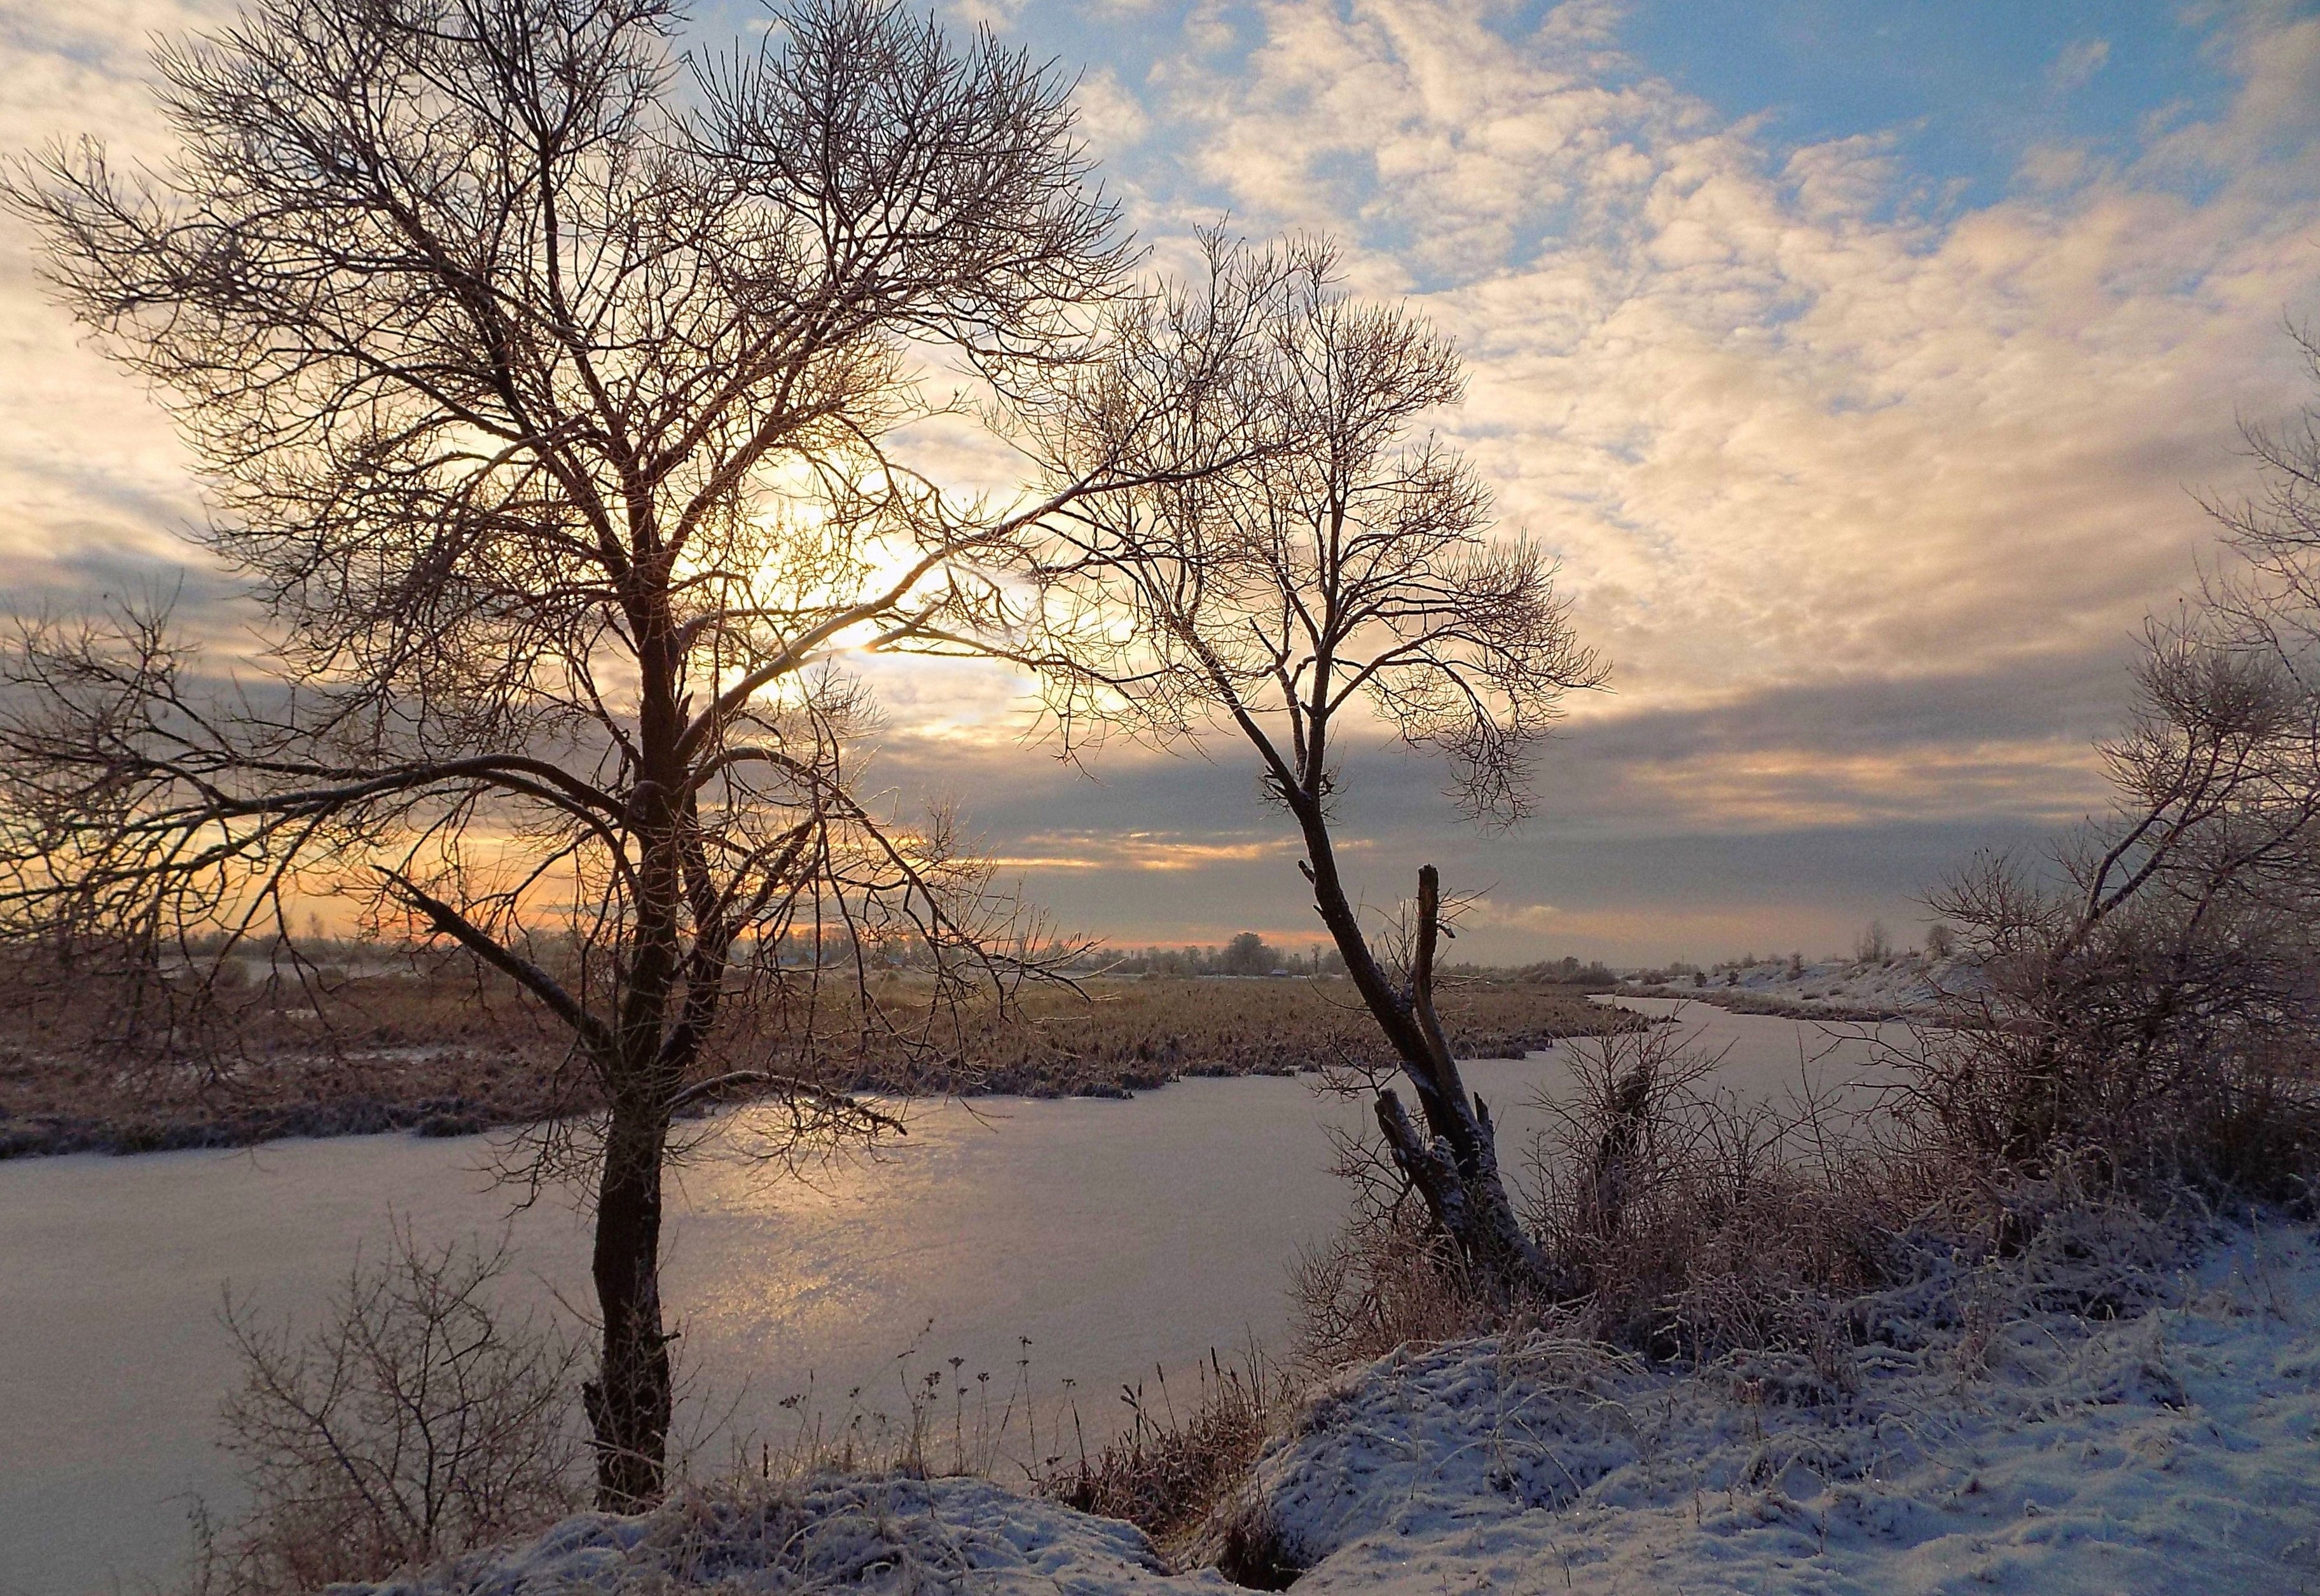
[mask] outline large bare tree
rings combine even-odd
[[[1395,1160],[1482,1281],[1531,1292],[1551,1284],[1503,1190],[1489,1108],[1465,1089],[1434,1005],[1434,968],[1444,914],[1436,869],[1426,866],[1400,947],[1373,944],[1339,860],[1335,818],[1346,746],[1391,740],[1442,758],[1454,807],[1473,821],[1510,825],[1531,812],[1530,758],[1569,691],[1600,684],[1603,667],[1573,637],[1548,558],[1533,543],[1494,535],[1488,488],[1423,422],[1460,398],[1464,381],[1454,345],[1404,309],[1361,303],[1343,292],[1331,249],[1315,241],[1256,251],[1210,236],[1205,277],[1157,298],[1119,339],[1112,358],[1075,383],[1045,418],[1046,458],[1063,482],[1102,460],[1142,469],[1146,485],[1076,501],[1046,521],[1028,567],[1040,596],[1029,659],[1043,667],[1067,742],[1119,724],[1167,741],[1220,731],[1246,742],[1264,790],[1297,826],[1314,902],[1369,1012],[1391,1043],[1423,1117],[1421,1132],[1390,1087],[1374,1102]],[[1159,466],[1193,457],[1219,467],[1197,476],[1165,476]]]
[[[166,170],[119,171],[95,143],[57,150],[18,170],[7,197],[45,227],[55,287],[115,358],[151,380],[200,456],[216,511],[201,540],[264,605],[268,645],[231,691],[153,615],[27,630],[5,720],[0,903],[15,935],[130,946],[157,958],[172,939],[291,924],[302,895],[352,894],[373,920],[450,942],[504,978],[567,1032],[590,1098],[600,1365],[585,1391],[605,1507],[646,1502],[661,1490],[672,1383],[659,1283],[662,1182],[674,1115],[742,1086],[788,1092],[805,1129],[873,1131],[876,1116],[732,1053],[732,1012],[823,957],[781,955],[818,927],[846,949],[899,937],[937,972],[937,992],[1021,970],[1011,922],[939,824],[901,825],[871,811],[854,753],[867,703],[832,662],[847,648],[910,648],[931,615],[974,612],[977,559],[1059,504],[1120,478],[1103,459],[1010,515],[950,502],[893,456],[896,431],[929,412],[910,374],[927,349],[960,354],[1003,398],[1076,351],[1090,305],[1117,292],[1123,263],[1113,213],[1087,186],[1063,83],[983,36],[961,44],[883,0],[802,0],[775,13],[762,46],[700,64],[675,56],[673,0],[259,0],[232,28],[159,55],[164,106],[181,149]],[[572,933],[555,959],[539,953],[543,924]]]

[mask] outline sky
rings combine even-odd
[[[1349,867],[1373,904],[1408,893],[1421,861],[1474,893],[1457,951],[1495,964],[1572,954],[1626,963],[1844,948],[1871,916],[1914,939],[1926,891],[1979,848],[2035,847],[2104,802],[2091,745],[2125,714],[2127,664],[2143,616],[2170,610],[2223,558],[2198,501],[2250,485],[2238,426],[2283,418],[2314,395],[2283,327],[2320,314],[2320,5],[1977,0],[1571,0],[1556,6],[1471,0],[949,0],[947,23],[986,26],[1068,75],[1104,184],[1160,265],[1220,214],[1251,236],[1302,229],[1338,239],[1356,290],[1405,301],[1460,342],[1472,384],[1440,427],[1493,485],[1502,524],[1555,550],[1577,629],[1614,667],[1542,756],[1540,817],[1512,834],[1462,828],[1423,761],[1379,748],[1350,758],[1342,813]],[[878,663],[871,671],[888,713],[877,771],[902,802],[930,791],[956,799],[1005,873],[1065,925],[1125,944],[1219,943],[1244,929],[1301,948],[1319,939],[1285,817],[1264,805],[1241,750],[1109,751],[1081,770],[1024,741],[1024,684],[995,667]],[[0,225],[0,552],[16,611],[184,579],[187,606],[219,604],[224,587],[178,537],[202,512],[186,459],[161,414],[41,297],[24,229]],[[0,150],[88,131],[132,154],[161,149],[146,84],[146,40],[217,22],[229,7],[170,0],[0,1]],[[757,4],[698,5],[692,35],[711,46],[764,24]]]

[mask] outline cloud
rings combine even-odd
[[[1215,69],[1197,59],[1175,64],[1172,110],[1182,124],[1205,130],[1193,159],[1203,177],[1255,217],[1375,236],[1396,258],[1367,262],[1384,281],[1410,273],[1455,274],[1464,262],[1500,260],[1542,222],[1560,216],[1590,219],[1645,171],[1637,142],[1674,131],[1661,125],[1668,113],[1696,121],[1693,110],[1604,81],[1606,18],[1600,6],[1558,7],[1527,40],[1512,44],[1491,27],[1496,7],[1268,0],[1254,9],[1264,36],[1244,59]]]
[[[1554,935],[1567,930],[1569,917],[1556,904],[1505,902],[1485,898],[1472,902],[1457,919],[1456,925],[1463,935],[1481,927]]]
[[[1341,788],[1342,860],[1356,894],[1382,911],[1406,893],[1419,863],[1437,863],[1454,888],[1485,893],[1460,943],[1462,957],[1518,963],[1547,954],[1649,959],[1768,945],[1841,948],[1870,917],[1917,924],[1916,899],[1978,847],[2030,847],[2103,803],[2089,739],[2116,726],[2119,660],[2111,654],[2049,659],[2036,674],[1833,681],[1735,696],[1710,707],[1621,706],[1573,726],[1541,758],[1542,820],[1511,835],[1483,834],[1454,822],[1434,764],[1371,744],[1351,751]],[[1259,794],[1253,769],[1228,738],[1212,743],[1213,761],[1127,750],[1097,761],[1093,777],[1023,745],[926,740],[895,731],[878,768],[904,791],[930,785],[962,797],[971,820],[1031,896],[1074,927],[1131,943],[1213,941],[1303,909],[1294,827]]]
[[[1118,833],[1087,830],[1038,834],[1010,840],[1010,846],[1032,851],[996,853],[992,861],[1001,868],[1165,872],[1195,871],[1229,864],[1243,864],[1291,854],[1290,839],[1277,837],[1260,840],[1220,841],[1214,831],[1195,834],[1140,832]]]
[[[987,28],[996,34],[1013,31],[1021,21],[1025,0],[944,0],[944,9],[969,26]]]
[[[2064,47],[2048,70],[2047,78],[2050,86],[2059,93],[2067,95],[2087,85],[2106,65],[2111,53],[2108,41],[2098,36],[2076,41]]]
[[[1108,66],[1091,70],[1081,77],[1073,93],[1079,129],[1099,155],[1137,143],[1146,136],[1151,121],[1140,101],[1122,86],[1117,73]]]
[[[1491,0],[1256,0],[1246,5],[1020,7],[983,7],[1042,50],[1043,27],[1120,47],[1079,81],[1083,124],[1161,258],[1221,207],[1248,231],[1306,226],[1339,234],[1364,291],[1408,295],[1467,351],[1471,396],[1441,423],[1496,487],[1505,519],[1557,550],[1581,633],[1614,659],[1613,695],[1582,703],[1542,766],[1549,821],[1515,839],[1481,841],[1447,825],[1436,773],[1414,759],[1362,756],[1348,773],[1345,812],[1365,883],[1387,900],[1422,857],[1503,890],[1507,918],[1477,928],[1477,948],[1655,957],[1717,950],[1724,934],[1833,947],[1871,912],[1906,920],[1908,899],[1962,849],[2034,836],[2101,802],[2088,743],[2116,718],[2138,620],[2195,582],[2212,533],[2186,489],[2243,485],[2236,420],[2277,417],[2306,396],[2279,320],[2320,307],[2320,18],[2264,3],[2215,13],[2209,51],[2237,88],[2211,116],[2154,116],[2137,148],[2051,146],[2026,154],[2012,188],[1972,208],[1911,170],[1890,129],[1784,145],[1758,120],[1724,117],[1623,50],[1617,5],[1567,3],[1539,15]],[[1010,741],[1024,713],[1024,683],[994,667],[865,664],[893,722],[878,779],[960,796],[998,854],[1076,924],[1205,941],[1280,919],[1297,882],[1291,837],[1242,763],[1107,753],[1093,781]],[[185,558],[168,534],[201,513],[189,464],[161,414],[43,302],[28,271],[30,237],[12,221],[0,238],[0,476],[13,592],[65,602]],[[164,147],[145,86],[142,37],[224,11],[148,0],[0,18],[0,137],[19,145],[93,126],[135,151]],[[985,440],[937,424],[907,441],[929,470],[1004,491],[1010,461]],[[2106,71],[2106,41],[2088,37],[2054,59],[2048,82],[2064,94]]]
[[[2295,14],[2300,7],[2259,0],[2225,12],[2207,51],[2242,85],[2226,114],[2212,122],[2192,122],[2163,130],[2143,159],[2147,170],[2162,177],[2179,169],[2228,174],[2243,183],[2256,176],[2287,177],[2279,168],[2295,160],[2320,132],[2320,16]]]
[[[1678,90],[1549,27],[1509,38],[1498,7],[1438,0],[1281,1],[1259,8],[1267,35],[1246,57],[1178,80],[1176,104],[1207,122],[1197,158],[1250,225],[1322,226],[1351,240],[1357,279],[1418,287],[1418,304],[1462,339],[1474,379],[1467,404],[1443,422],[1500,489],[1507,517],[1560,550],[1581,628],[1614,657],[1621,693],[1690,703],[1824,676],[1980,668],[2110,644],[2188,582],[2212,534],[2184,487],[2235,480],[2235,413],[2272,414],[2301,396],[2278,318],[2320,289],[2320,168],[2301,134],[2196,197],[2149,169],[2108,173],[1950,217],[1913,209],[1886,140],[1865,136],[1777,151],[1751,123],[1723,123]],[[2224,124],[2259,123],[2288,140],[2273,57],[2304,50],[2302,23],[2272,29]]]
[[[226,641],[236,629],[208,609],[228,591],[213,571],[175,534],[202,515],[191,458],[140,385],[104,358],[48,296],[37,277],[38,237],[19,217],[0,210],[0,557],[8,560],[10,607],[19,612],[78,608],[97,601],[173,589],[179,567],[193,564],[179,608],[192,624]],[[94,0],[68,7],[14,6],[0,14],[0,151],[11,155],[100,131],[118,159],[154,161],[166,158],[170,143],[152,97],[148,41],[156,33],[179,35],[231,16],[230,7],[154,0]]]

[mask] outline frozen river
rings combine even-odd
[[[918,1105],[907,1140],[880,1160],[832,1165],[804,1185],[710,1151],[675,1177],[666,1290],[683,1360],[728,1427],[705,1450],[721,1458],[736,1436],[788,1433],[793,1393],[838,1410],[854,1386],[870,1410],[900,1412],[905,1379],[957,1357],[963,1374],[1011,1386],[1024,1356],[1034,1388],[1052,1401],[1070,1384],[1092,1433],[1119,1415],[1115,1392],[1162,1365],[1180,1376],[1210,1349],[1282,1344],[1288,1323],[1287,1275],[1299,1249],[1325,1238],[1345,1211],[1323,1128],[1360,1124],[1366,1106],[1317,1095],[1309,1079],[1191,1079],[1128,1101],[991,1099]],[[520,1213],[490,1178],[488,1138],[430,1140],[391,1135],[125,1157],[79,1156],[0,1163],[0,1594],[52,1596],[171,1580],[183,1565],[193,1498],[231,1513],[239,1504],[230,1462],[215,1447],[217,1406],[235,1372],[218,1309],[226,1288],[269,1318],[307,1323],[360,1247],[379,1248],[393,1214],[407,1215],[423,1240],[512,1229],[517,1290],[545,1308],[587,1295],[585,1231],[557,1192]],[[1681,1020],[1701,1046],[1724,1051],[1717,1084],[1765,1099],[1796,1088],[1801,1068],[1828,1085],[1872,1074],[1872,1027],[1820,1027],[1691,1006]],[[1469,1081],[1498,1111],[1510,1168],[1541,1118],[1528,1101],[1569,1084],[1563,1047],[1522,1059],[1467,1065]]]

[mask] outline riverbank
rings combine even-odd
[[[1619,984],[1618,994],[1707,1002],[1732,1012],[1845,1022],[1925,1022],[1940,1015],[1948,1000],[1979,992],[1979,972],[1960,960],[1934,958],[1920,953],[1906,953],[1874,960],[1769,960],[1740,963],[1687,974],[1654,971]]]
[[[442,978],[344,981],[317,1007],[254,1003],[231,1056],[203,1063],[131,1061],[74,1038],[59,1020],[44,1034],[30,1020],[0,1051],[0,1158],[86,1151],[135,1153],[397,1130],[449,1137],[591,1110],[594,1094],[560,1065],[561,1045],[508,1002]],[[1289,1075],[1328,1067],[1391,1063],[1374,1026],[1340,980],[1205,978],[1092,979],[1085,993],[1033,993],[1013,1019],[965,1020],[950,1051],[930,1057],[840,1048],[817,1074],[833,1090],[915,1096],[1124,1097],[1189,1076]],[[1461,1058],[1518,1057],[1564,1038],[1600,1034],[1631,1024],[1572,988],[1542,984],[1472,982],[1445,994],[1442,1011],[1455,1050]],[[776,1056],[796,1046],[774,1028],[761,1044]],[[847,1035],[843,1016],[823,1018],[823,1034]]]
[[[2016,1256],[1944,1271],[1861,1304],[1862,1338],[1816,1358],[1734,1357],[1687,1374],[1656,1370],[1594,1346],[1536,1333],[1403,1350],[1341,1374],[1310,1399],[1213,1523],[1212,1551],[1232,1526],[1263,1539],[1278,1576],[1302,1591],[1434,1596],[1445,1590],[1822,1591],[1897,1596],[1972,1589],[2072,1592],[2313,1589],[2320,1570],[2320,1238],[2304,1225],[2236,1226],[2190,1238],[2116,1211],[2090,1210]],[[971,1579],[977,1590],[1103,1596],[1218,1595],[1233,1588],[1213,1566],[1172,1573],[1140,1534],[981,1481],[823,1476],[802,1485],[695,1494],[639,1519],[583,1515],[540,1537],[376,1589],[385,1592],[796,1591],[836,1582],[894,1593]]]
[[[926,1374],[962,1374],[941,1387],[944,1408],[966,1386],[970,1437],[983,1392],[998,1409],[1025,1372],[1039,1408],[1036,1443],[1019,1420],[1001,1449],[1026,1461],[1105,1443],[1133,1418],[1123,1388],[1171,1389],[1177,1412],[1199,1399],[1198,1362],[1291,1344],[1294,1317],[1287,1265],[1342,1229],[1351,1188],[1332,1172],[1336,1138],[1375,1123],[1368,1102],[1319,1093],[1313,1078],[1188,1079],[1125,1102],[1067,1098],[922,1099],[908,1108],[908,1137],[791,1174],[757,1156],[777,1140],[784,1118],[775,1104],[737,1106],[668,1182],[664,1293],[689,1388],[678,1425],[700,1472],[713,1474],[769,1440],[778,1459],[804,1429],[889,1436],[908,1426]],[[0,1163],[0,1279],[37,1313],[0,1314],[12,1424],[42,1444],[0,1454],[0,1591],[17,1596],[181,1587],[189,1501],[231,1520],[249,1505],[232,1459],[216,1446],[218,1401],[241,1377],[231,1339],[215,1321],[223,1287],[269,1322],[312,1327],[357,1257],[383,1256],[391,1217],[432,1242],[507,1234],[520,1265],[500,1303],[506,1315],[556,1319],[587,1295],[591,1236],[581,1192],[495,1183],[526,1152],[493,1135],[454,1139],[385,1134],[124,1158],[91,1155]],[[1492,1107],[1517,1179],[1554,1117],[1537,1105],[1571,1097],[1584,1049],[1566,1044],[1523,1058],[1474,1061],[1464,1075]],[[1777,1099],[1798,1084],[1798,1028],[1692,1007],[1724,1085],[1752,1102]],[[1878,1068],[1865,1040],[1813,1066],[1832,1082]],[[1050,1427],[1059,1403],[1076,1406],[1069,1449]],[[954,1430],[945,1412],[937,1462],[950,1462]]]
[[[1697,989],[1680,983],[1629,984],[1618,989],[1618,996],[1706,1004],[1731,1013],[1784,1018],[1830,1023],[1922,1023],[1932,1018],[1931,1006],[1880,1004],[1795,999],[1714,988]]]

